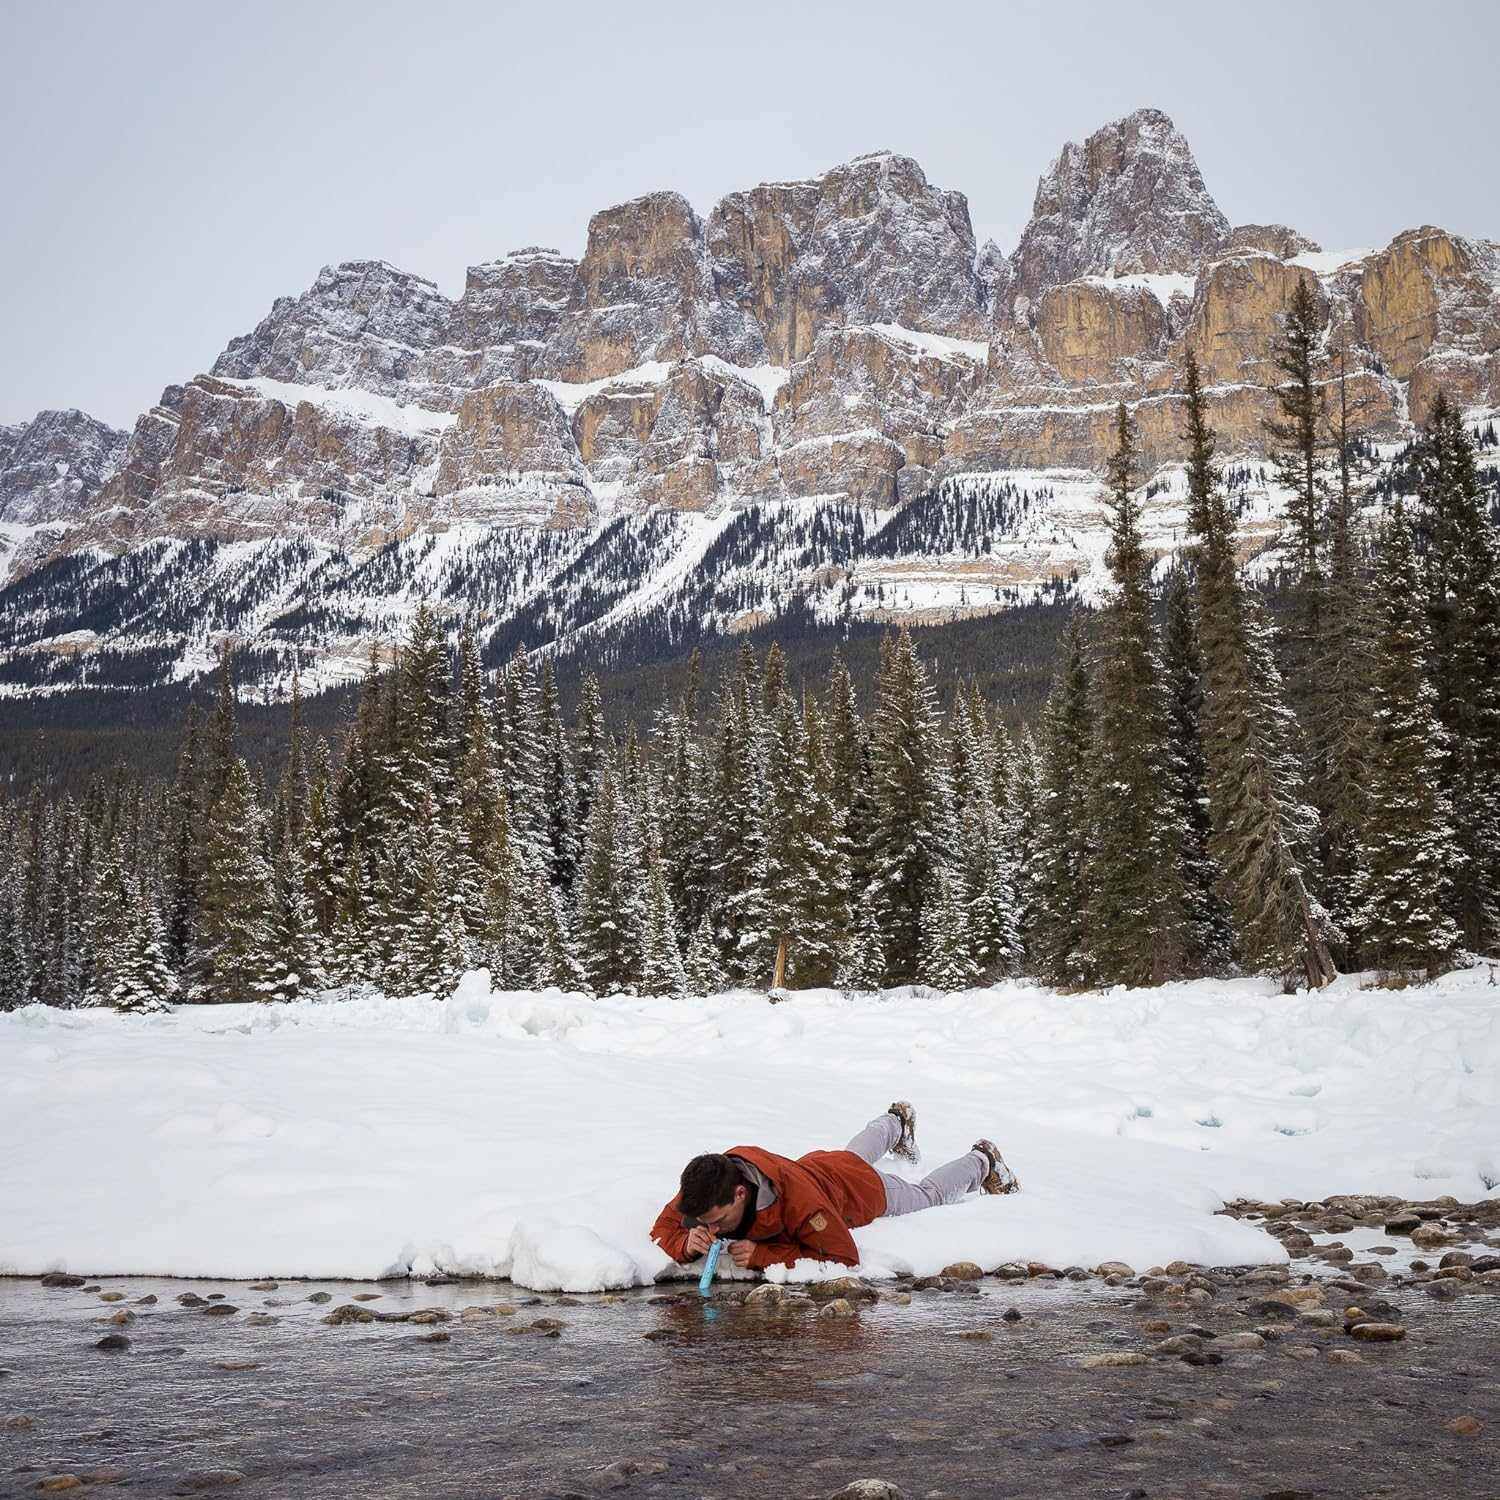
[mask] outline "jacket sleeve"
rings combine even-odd
[[[689,1232],[683,1224],[677,1198],[675,1198],[663,1208],[652,1229],[650,1237],[675,1261],[682,1263],[688,1262],[687,1242]]]
[[[772,1264],[790,1265],[803,1258],[837,1262],[851,1267],[859,1264],[859,1252],[845,1223],[829,1209],[823,1209],[811,1215],[798,1226],[794,1238],[783,1237],[755,1244],[749,1262],[751,1269],[763,1269]]]

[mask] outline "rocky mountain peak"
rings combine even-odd
[[[1015,255],[1017,292],[1033,301],[1048,287],[1091,274],[1180,273],[1193,271],[1227,239],[1231,227],[1207,190],[1187,141],[1164,112],[1144,108],[1099,129],[1082,144],[1068,143],[1039,182],[1032,215]]]
[[[322,268],[312,286],[299,297],[278,297],[268,315],[251,333],[232,340],[213,365],[211,374],[223,378],[244,379],[258,377],[337,388],[355,386],[400,398],[410,395],[406,382],[419,355],[443,342],[453,309],[432,281],[376,260],[356,260]]]
[[[77,409],[42,410],[31,421],[0,428],[0,522],[34,525],[71,520],[121,465],[129,435]]]

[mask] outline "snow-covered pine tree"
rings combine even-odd
[[[804,698],[799,762],[793,783],[802,795],[789,824],[790,874],[787,891],[788,935],[787,982],[793,988],[821,987],[834,983],[840,956],[848,941],[851,920],[850,861],[843,814],[835,802],[834,775],[821,713],[810,695]]]
[[[970,931],[968,895],[963,872],[954,865],[940,865],[933,870],[931,889],[922,907],[918,977],[920,982],[946,992],[958,991],[973,985],[979,972]]]
[[[769,984],[775,950],[768,893],[767,794],[760,745],[762,735],[757,674],[752,655],[747,662],[743,652],[735,679],[721,688],[713,790],[714,857],[709,908],[715,916],[721,961],[728,981],[740,984]]]
[[[1500,953],[1500,537],[1486,512],[1476,467],[1474,445],[1458,409],[1440,392],[1422,445],[1420,515],[1429,534],[1425,576],[1427,608],[1434,636],[1432,667],[1439,720],[1447,736],[1442,780],[1451,805],[1454,828],[1450,888],[1463,942],[1474,952]]]
[[[1418,972],[1433,977],[1446,967],[1460,937],[1448,911],[1448,881],[1451,864],[1451,826],[1442,775],[1444,734],[1436,715],[1437,694],[1427,675],[1430,638],[1409,522],[1399,497],[1381,542],[1376,583],[1377,618],[1376,663],[1373,681],[1369,808],[1361,841],[1361,877],[1356,891],[1366,956],[1400,981]]]
[[[1280,378],[1272,390],[1280,416],[1265,423],[1268,436],[1275,445],[1272,456],[1278,481],[1292,492],[1286,508],[1293,530],[1291,556],[1299,602],[1295,648],[1292,653],[1296,683],[1295,700],[1300,704],[1313,693],[1312,653],[1323,608],[1325,583],[1322,561],[1327,483],[1322,401],[1317,378],[1317,363],[1326,317],[1314,293],[1315,277],[1306,273],[1298,282],[1282,322],[1282,331],[1272,342],[1272,363]]]
[[[778,649],[768,655],[763,711],[769,716],[766,782],[767,790],[767,901],[770,923],[776,943],[786,942],[789,962],[801,936],[797,926],[799,888],[806,874],[798,836],[802,819],[813,791],[804,761],[802,723],[795,704],[785,684],[784,659]]]
[[[207,818],[199,919],[195,938],[192,999],[203,1002],[233,1002],[263,999],[278,977],[279,966],[274,946],[272,873],[264,855],[263,814],[254,799],[250,773],[242,758],[233,759],[222,793]]]
[[[1329,946],[1339,934],[1310,887],[1307,869],[1317,850],[1317,815],[1305,799],[1300,761],[1294,747],[1295,725],[1284,702],[1270,627],[1241,587],[1234,543],[1235,525],[1213,461],[1215,443],[1196,359],[1189,350],[1185,370],[1190,530],[1199,543],[1196,561],[1197,615],[1205,694],[1202,721],[1210,814],[1215,828],[1209,850],[1222,870],[1221,892],[1233,916],[1237,958],[1250,971],[1277,973],[1289,987],[1297,977],[1318,988],[1336,976]]]
[[[1020,945],[1018,967],[1027,972],[1036,972],[1036,945],[1039,903],[1037,884],[1037,863],[1040,835],[1039,810],[1043,794],[1041,757],[1029,726],[1022,726],[1014,741],[1012,755],[996,761],[1004,784],[1002,835],[1008,861],[1014,873],[1016,925]]]
[[[582,830],[587,828],[595,786],[609,753],[609,739],[605,725],[600,686],[595,673],[589,672],[584,676],[576,731],[575,781],[578,827]]]
[[[1351,411],[1344,351],[1339,351],[1339,399],[1335,429],[1337,481],[1329,496],[1326,590],[1312,645],[1312,668],[1316,689],[1306,697],[1303,714],[1306,727],[1309,800],[1319,815],[1323,901],[1344,936],[1343,959],[1351,964],[1359,946],[1354,890],[1358,880],[1359,831],[1366,818],[1372,660],[1369,590],[1354,530],[1358,501],[1355,489],[1357,456],[1350,425]]]
[[[1188,571],[1179,567],[1172,573],[1165,590],[1165,627],[1163,635],[1163,663],[1169,715],[1169,739],[1172,792],[1184,828],[1183,857],[1188,972],[1218,974],[1228,969],[1232,948],[1231,916],[1219,892],[1221,872],[1210,851],[1212,824],[1209,813],[1201,721],[1202,701],[1201,662]]]
[[[1111,543],[1106,558],[1117,589],[1100,618],[1098,664],[1093,683],[1095,737],[1090,816],[1094,845],[1088,896],[1088,940],[1098,979],[1105,984],[1148,985],[1189,973],[1189,937],[1183,851],[1186,838],[1182,808],[1175,795],[1164,674],[1151,611],[1151,566],[1139,534],[1139,502],[1134,493],[1135,441],[1133,426],[1122,402],[1116,414],[1116,450],[1110,462]]]
[[[22,864],[13,850],[8,868],[0,862],[0,1011],[10,1011],[27,1004],[33,988],[34,960],[25,917],[22,893]]]
[[[694,929],[683,963],[686,993],[697,996],[707,996],[722,992],[727,982],[719,957],[715,924],[710,913],[705,912]]]
[[[607,759],[601,766],[593,784],[580,879],[574,944],[587,984],[596,996],[630,989],[636,942],[621,916],[628,904],[625,886],[639,874],[623,865],[624,853],[620,847],[621,813],[618,777]]]
[[[153,894],[138,881],[131,881],[127,893],[128,911],[127,926],[120,936],[120,951],[107,1000],[117,1010],[128,1013],[148,1014],[166,1011],[177,995],[178,987],[166,950],[164,925]]]
[[[375,963],[370,944],[366,860],[362,840],[356,833],[338,868],[335,905],[332,925],[325,949],[324,971],[332,987],[348,989],[373,981],[376,976]]]
[[[572,892],[576,880],[579,846],[575,790],[568,739],[552,662],[549,657],[542,663],[539,693],[539,740],[541,763],[540,795],[543,805],[545,830],[549,849],[549,876],[553,885],[565,893]]]
[[[681,996],[687,992],[687,980],[676,934],[676,920],[660,851],[652,849],[647,856],[642,928],[640,990],[646,995]]]
[[[846,993],[871,992],[880,989],[885,981],[886,965],[884,937],[875,893],[866,886],[856,898],[853,923],[836,971],[835,984]]]
[[[185,969],[191,949],[198,903],[201,790],[198,762],[198,717],[196,707],[190,705],[186,716],[182,745],[178,756],[175,779],[168,806],[170,879],[165,940],[170,961],[179,973]]]
[[[1029,962],[1039,977],[1059,987],[1078,988],[1093,982],[1095,965],[1089,916],[1092,904],[1094,838],[1091,821],[1096,739],[1092,684],[1082,614],[1076,608],[1069,620],[1063,659],[1043,713],[1034,821],[1035,832],[1029,861],[1030,931],[1027,946]]]
[[[917,978],[923,927],[922,908],[935,890],[935,871],[953,860],[954,836],[951,789],[933,688],[907,628],[903,628],[888,650],[871,731],[873,774],[873,885],[883,930],[887,983],[909,983]]]

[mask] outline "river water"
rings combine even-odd
[[[118,1277],[87,1288],[49,1289],[24,1279],[0,1283],[0,1495],[34,1495],[53,1476],[90,1477],[80,1490],[148,1496],[232,1491],[236,1497],[418,1497],[429,1500],[616,1495],[734,1500],[827,1497],[857,1478],[884,1478],[914,1497],[1492,1497],[1500,1495],[1499,1300],[1477,1292],[1442,1307],[1420,1294],[1388,1292],[1409,1327],[1404,1342],[1359,1346],[1337,1329],[1282,1325],[1265,1348],[1197,1368],[1171,1357],[1128,1368],[1081,1368],[1084,1355],[1148,1350],[1164,1333],[1151,1319],[1222,1334],[1262,1326],[1238,1288],[1202,1308],[1152,1309],[1131,1291],[1063,1281],[983,1282],[978,1295],[917,1292],[908,1306],[885,1300],[839,1320],[803,1311],[767,1318],[726,1290],[705,1302],[690,1293],[534,1299],[506,1285],[282,1283],[274,1287]],[[329,1309],[352,1304],[391,1313],[442,1308],[449,1322],[324,1324]],[[504,1300],[515,1311],[474,1322],[462,1310]],[[178,1305],[181,1294],[220,1298],[234,1313]],[[1466,1414],[1483,1424],[1477,1436],[1451,1433],[1446,1424]],[[124,1335],[130,1347],[112,1354],[95,1347],[106,1334]],[[1331,1360],[1332,1349],[1359,1353],[1360,1364]],[[105,1321],[122,1308],[135,1316],[123,1327]]]

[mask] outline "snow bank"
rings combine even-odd
[[[1246,1263],[1284,1257],[1258,1228],[1213,1214],[1224,1198],[1366,1191],[1478,1198],[1500,1179],[1500,995],[1481,970],[1401,993],[1362,990],[1348,977],[1325,994],[1285,997],[1255,980],[1065,997],[1021,983],[941,997],[909,990],[853,999],[811,991],[775,1007],[745,992],[680,1002],[494,991],[483,973],[469,975],[449,1000],[376,997],[283,1005],[184,1007],[162,1018],[30,1008],[0,1017],[0,1272],[369,1278],[437,1269],[510,1278],[534,1289],[589,1290],[647,1283],[673,1269],[647,1234],[685,1159],[699,1151],[752,1142],[789,1154],[838,1145],[895,1097],[915,1101],[928,1165],[964,1151],[978,1134],[996,1138],[1022,1181],[1021,1194],[969,1202],[857,1230],[865,1274],[933,1273],[955,1259],[1004,1260]],[[823,1274],[804,1262],[792,1279]]]

